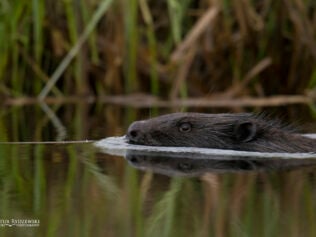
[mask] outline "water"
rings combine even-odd
[[[122,156],[135,168],[156,173],[173,176],[200,176],[208,172],[217,173],[256,171],[287,170],[316,165],[316,154],[312,153],[273,153],[251,152],[228,150],[212,149],[188,147],[168,147],[148,146],[128,144],[124,136],[120,137],[111,137],[95,142],[94,145],[101,151],[106,154]],[[315,134],[306,136],[315,138]]]
[[[315,184],[316,174],[313,154],[257,153],[193,148],[158,148],[130,145],[125,143],[122,137],[103,139],[104,137],[121,136],[130,122],[139,118],[133,117],[127,122],[122,109],[106,107],[93,116],[86,113],[82,117],[72,116],[71,111],[83,111],[78,109],[61,109],[70,115],[61,117],[61,122],[67,130],[68,140],[84,140],[70,144],[0,144],[0,235],[2,236],[166,236],[316,236],[316,188]],[[52,141],[56,134],[54,128],[42,127],[47,121],[39,117],[23,120],[24,113],[19,112],[6,120],[0,131],[1,141],[34,141],[39,132],[43,132],[45,140]],[[39,220],[39,225],[34,227],[2,226],[7,220],[13,220]],[[19,123],[11,117],[22,118]],[[98,142],[84,142],[95,138]],[[3,133],[3,128],[10,132]],[[18,130],[23,127],[27,130]]]
[[[179,153],[181,156],[185,154],[189,156],[193,157],[197,155],[209,157],[207,158],[212,159],[217,158],[226,159],[237,158],[241,158],[245,159],[250,157],[259,158],[268,158],[291,159],[299,159],[316,158],[315,154],[311,153],[285,153],[259,152],[237,151],[233,150],[211,149],[206,148],[186,147],[169,147],[149,146],[129,144],[125,141],[125,135],[120,137],[109,137],[101,140],[94,143],[96,147],[97,147],[104,151],[105,153],[124,156],[129,151],[139,151],[145,153],[162,153],[169,156],[177,156]],[[312,138],[316,138],[316,134],[308,134],[307,136]]]

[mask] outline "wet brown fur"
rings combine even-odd
[[[173,113],[142,121],[137,121],[131,124],[126,135],[128,143],[156,146],[169,146],[196,147],[237,150],[267,152],[316,152],[316,140],[302,136],[285,127],[280,123],[269,119],[265,116],[248,113],[224,114],[183,113]]]

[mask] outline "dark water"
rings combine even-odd
[[[0,236],[234,236],[316,236],[316,168],[313,157],[300,157],[272,156],[266,159],[249,155],[245,157],[232,157],[190,152],[175,153],[171,157],[159,151],[141,151],[129,150],[105,151],[93,143],[80,142],[73,144],[0,144]],[[99,139],[109,136],[121,136],[130,122],[135,119],[144,118],[147,112],[137,112],[114,107],[100,108],[93,106],[86,108],[57,108],[55,111],[63,127],[67,129],[67,140]],[[3,141],[25,141],[54,140],[58,133],[55,126],[39,108],[22,108],[8,112],[2,116],[0,134]],[[24,110],[34,114],[34,118],[24,117]],[[34,226],[21,226],[25,220],[33,222]],[[20,225],[8,226],[14,221],[20,221]],[[313,127],[313,123],[307,120],[308,128]]]

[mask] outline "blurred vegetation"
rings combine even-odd
[[[145,0],[123,0],[119,1],[103,0],[65,0],[59,1],[45,0],[13,0],[1,2],[0,9],[0,93],[5,97],[38,96],[50,80],[52,88],[49,95],[57,96],[84,95],[109,95],[136,92],[144,92],[165,97],[196,96],[219,94],[228,97],[243,95],[260,96],[278,94],[295,94],[302,93],[316,85],[316,2],[312,0],[288,0],[280,1],[261,0],[257,1],[245,0],[240,1],[214,0],[184,1],[174,0],[161,1]]]

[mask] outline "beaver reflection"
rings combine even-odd
[[[316,159],[276,159],[270,158],[268,159],[244,157],[240,158],[224,156],[219,156],[217,155],[213,157],[201,155],[194,155],[162,153],[132,151],[128,151],[125,157],[131,165],[138,169],[153,171],[154,173],[158,173],[170,176],[199,176],[205,173],[214,172],[218,173],[231,172],[267,171],[290,170],[313,165],[316,165]]]

